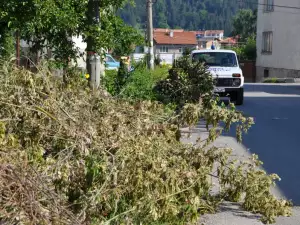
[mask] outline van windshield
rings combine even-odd
[[[205,65],[209,66],[224,67],[236,67],[238,66],[237,63],[236,55],[234,53],[228,52],[203,52],[199,53],[194,53],[192,59],[193,57],[193,61],[197,61],[205,63]]]

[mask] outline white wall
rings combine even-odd
[[[182,56],[182,53],[157,53],[159,54],[155,54],[155,56],[160,56],[158,57],[162,60],[161,63],[165,63],[171,65],[173,64],[174,59],[176,59]],[[146,54],[144,53],[133,53],[132,56],[134,60],[135,61],[137,62],[141,60],[145,57]]]
[[[193,45],[175,45],[161,44],[157,44],[154,46],[154,50],[155,54],[163,54],[160,51],[160,47],[164,46],[169,48],[167,53],[172,53],[181,54],[181,52],[179,50],[180,47],[183,51],[185,48],[189,48],[191,49],[196,48],[197,44]]]
[[[144,53],[133,53],[132,56],[133,60],[136,62],[143,60],[146,54]]]
[[[300,70],[300,42],[299,38],[300,34],[300,9],[291,9],[276,7],[276,5],[282,5],[287,6],[300,7],[300,0],[274,0],[274,12],[263,13],[264,5],[258,5],[258,12],[257,35],[257,67],[275,68],[282,69]],[[273,33],[272,54],[262,54],[262,33],[265,31],[272,31]],[[259,3],[264,4],[264,0],[259,0]]]
[[[162,60],[161,63],[165,63],[171,65],[173,64],[174,60],[175,59],[176,59],[182,56],[182,53],[160,53],[156,55],[159,55],[160,59]]]
[[[82,36],[77,36],[79,37],[72,37],[72,39],[74,42],[76,47],[78,47],[81,54],[83,54],[83,56],[78,58],[77,57],[77,61],[78,67],[85,69],[86,67],[86,50],[87,44],[83,41]]]

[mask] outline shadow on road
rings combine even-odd
[[[233,213],[233,215],[246,218],[249,219],[253,219],[257,220],[260,219],[260,215],[254,214],[250,214],[252,213],[247,212],[241,208],[241,204],[237,203],[228,202],[224,202],[220,205],[219,210],[222,212],[228,212]]]
[[[300,205],[300,122],[300,94],[299,97],[246,97],[244,105],[237,108],[253,118],[254,116],[255,124],[243,138],[243,143],[249,150],[252,153],[258,154],[260,158],[264,163],[263,168],[269,173],[276,173],[283,179],[278,184],[279,190],[285,195],[287,199],[291,199],[295,205]],[[235,131],[233,126],[229,132],[224,134],[224,136],[235,136]],[[292,89],[286,92],[293,92],[293,88],[289,88]],[[273,93],[277,91],[274,89]]]

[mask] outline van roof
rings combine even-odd
[[[213,52],[223,52],[232,53],[236,54],[236,52],[232,50],[227,50],[223,49],[215,50],[207,49],[209,50],[194,50],[193,49],[192,54],[196,53],[200,53]]]

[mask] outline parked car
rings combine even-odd
[[[221,97],[229,97],[231,101],[235,102],[236,105],[242,105],[244,98],[244,77],[241,69],[239,65],[237,57],[236,52],[229,50],[216,50],[213,49],[209,50],[198,50],[192,51],[191,56],[193,61],[200,61],[204,63],[208,68],[208,69],[212,75],[212,77],[216,80],[214,92],[218,94]]]
[[[120,62],[113,58],[110,54],[106,54],[105,65],[107,70],[118,70],[120,66]]]

